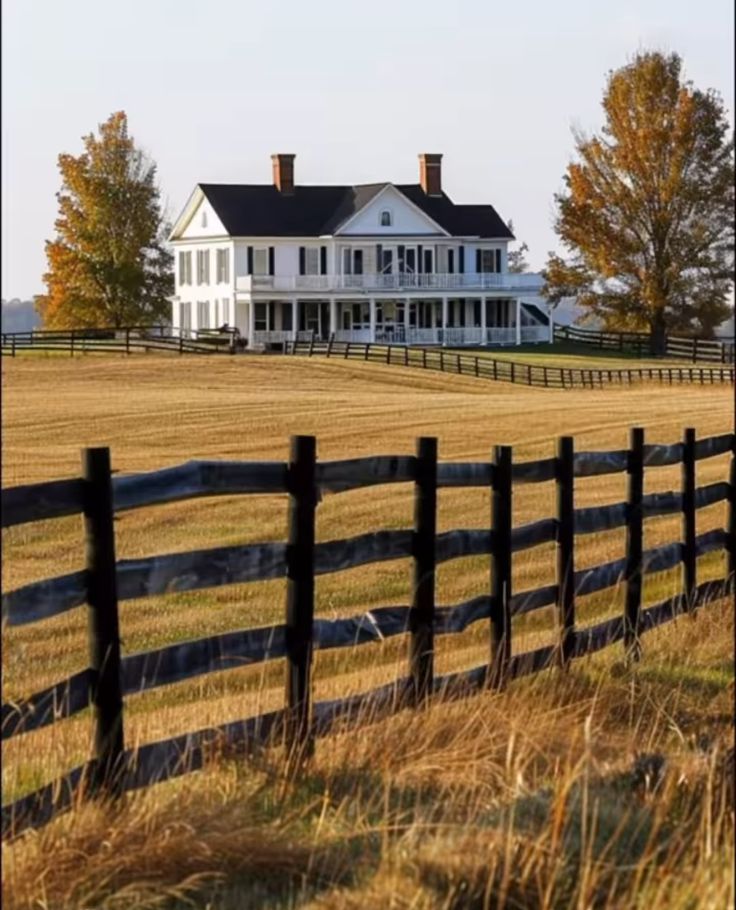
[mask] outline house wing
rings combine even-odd
[[[168,240],[177,240],[195,238],[220,237],[227,236],[229,233],[215,208],[207,197],[201,186],[198,185],[190,197],[175,224]]]

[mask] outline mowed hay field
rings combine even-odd
[[[133,798],[113,817],[82,809],[5,849],[3,889],[10,906],[80,907],[177,905],[187,895],[197,906],[470,907],[521,906],[728,906],[733,897],[728,863],[733,840],[718,764],[732,742],[728,720],[733,686],[730,603],[650,633],[637,674],[611,675],[622,657],[617,647],[576,664],[562,681],[553,670],[514,685],[501,696],[481,695],[319,743],[314,762],[295,782],[285,781],[278,756],[265,754],[252,763],[226,761]],[[574,434],[578,450],[625,448],[630,425],[645,426],[648,442],[677,442],[688,425],[704,436],[733,430],[734,390],[725,386],[546,391],[382,365],[282,357],[190,358],[3,359],[3,486],[78,475],[81,446],[110,445],[116,472],[154,470],[196,458],[285,460],[290,433],[316,434],[320,459],[412,453],[418,435],[437,435],[441,460],[489,459],[494,444],[513,444],[516,460],[550,456],[556,435]],[[118,559],[286,538],[286,496],[247,496],[196,500],[121,514],[116,522]],[[126,743],[132,746],[282,706],[284,663],[275,661],[163,688],[126,699]],[[121,603],[123,652],[283,620],[285,583],[275,581]],[[4,702],[27,695],[87,665],[86,616],[78,609],[51,621],[3,631]],[[90,717],[87,713],[4,744],[3,803],[63,773],[90,754]],[[3,589],[83,568],[82,520],[75,516],[4,531]],[[402,559],[317,578],[317,616],[332,618],[410,600],[411,564]],[[412,525],[412,486],[390,485],[325,497],[318,509],[319,540]],[[406,640],[317,654],[315,694],[326,699],[364,690],[404,673]],[[480,557],[446,563],[438,570],[437,603],[449,605],[488,591],[488,560]],[[439,496],[439,529],[489,526],[490,496],[485,490],[443,490]],[[437,638],[437,672],[473,666],[488,658],[488,624],[480,622],[463,634]],[[519,591],[554,581],[554,548],[550,545],[516,554],[514,586]],[[637,751],[665,753],[670,771],[657,798],[646,796],[629,772]],[[515,488],[515,524],[554,515],[554,484]],[[577,568],[623,556],[624,534],[620,530],[578,539]],[[554,641],[551,609],[514,621],[515,652]],[[616,475],[577,482],[577,507],[623,500],[626,478]],[[577,619],[581,626],[621,611],[622,591],[580,598]],[[681,538],[680,521],[667,516],[646,522],[645,547]],[[644,596],[650,604],[676,591],[680,576],[673,571],[648,578]],[[679,468],[648,470],[645,491],[679,489]],[[727,456],[698,462],[698,485],[727,478]],[[724,524],[726,508],[721,503],[698,513],[698,533]],[[724,559],[717,554],[699,561],[700,580],[724,575]]]

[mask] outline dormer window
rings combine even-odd
[[[380,227],[388,227],[392,225],[392,216],[390,210],[383,210],[380,214]]]
[[[207,225],[207,214],[206,210],[203,210],[201,214],[201,227],[206,229]]]

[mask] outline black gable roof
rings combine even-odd
[[[379,183],[353,186],[296,186],[292,195],[284,195],[272,185],[199,184],[230,236],[316,236],[332,234],[348,219],[359,211],[389,184]],[[512,234],[491,205],[456,205],[444,194],[439,197],[430,197],[417,185],[395,185],[397,189],[451,235],[514,239]]]
[[[479,236],[485,238],[515,239],[512,233],[491,205],[457,205],[444,193],[440,196],[428,196],[419,183],[409,185],[396,185],[398,189],[412,202],[452,235],[459,236]]]

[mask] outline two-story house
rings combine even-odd
[[[505,345],[549,340],[550,324],[546,307],[537,295],[543,281],[539,275],[509,273],[506,248],[514,236],[490,204],[457,205],[442,191],[441,154],[420,154],[419,184],[383,183],[349,186],[297,185],[294,179],[294,155],[272,155],[272,184],[198,184],[177,221],[170,237],[176,256],[176,293],[172,300],[172,326],[187,332],[229,325],[238,329],[252,349],[314,334],[316,338],[432,345]]]

